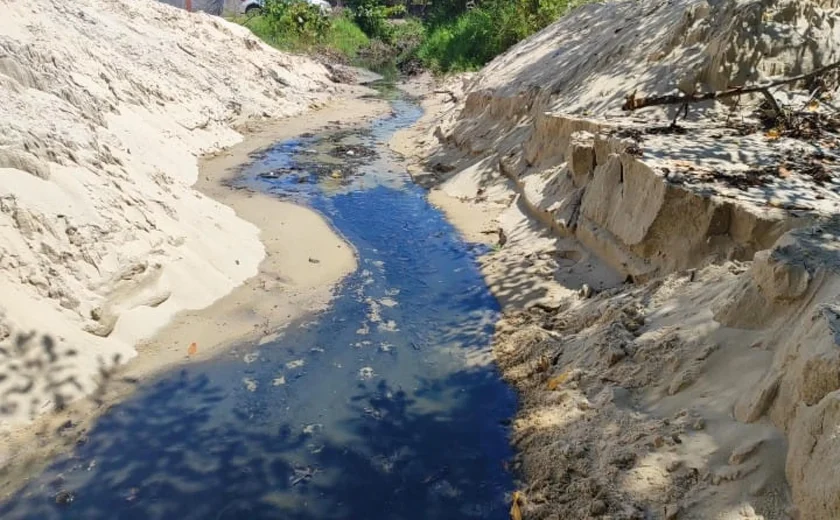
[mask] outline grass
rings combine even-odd
[[[370,41],[369,37],[351,20],[345,16],[333,17],[331,30],[327,34],[324,40],[324,45],[337,51],[351,59],[355,58],[358,54],[359,50],[369,45]]]

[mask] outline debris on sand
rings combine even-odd
[[[351,145],[341,144],[334,147],[330,150],[329,154],[335,157],[343,158],[362,159],[374,157],[378,155],[378,153],[374,148],[362,145]]]
[[[60,506],[69,506],[75,499],[75,495],[73,492],[66,490],[61,490],[55,495],[54,499],[56,504]]]

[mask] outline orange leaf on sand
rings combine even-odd
[[[565,372],[557,376],[553,377],[547,381],[546,386],[548,390],[552,391],[557,390],[569,377],[569,372]]]
[[[198,344],[194,342],[190,344],[190,345],[187,352],[188,356],[192,356],[196,354],[198,349],[197,345]]]
[[[512,520],[522,520],[521,505],[523,501],[524,497],[523,493],[519,491],[514,491],[512,499],[512,505],[510,511],[510,516]]]

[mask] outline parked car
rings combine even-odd
[[[240,0],[240,13],[256,14],[264,5],[264,0]],[[318,7],[326,14],[330,13],[332,10],[331,4],[326,0],[302,0]]]

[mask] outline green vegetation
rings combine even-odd
[[[360,27],[352,20],[347,16],[337,16],[332,18],[332,27],[323,40],[324,45],[328,48],[334,49],[346,57],[353,59],[358,55],[360,49],[367,47],[370,43],[370,39]]]
[[[476,70],[516,43],[542,29],[585,0],[435,0],[431,5],[425,0],[345,0],[346,8],[333,15],[324,14],[319,8],[301,0],[267,0],[260,15],[237,19],[270,44],[282,49],[300,52],[323,53],[381,72],[392,72],[399,68],[404,71],[414,71],[421,67],[440,73]]]
[[[391,23],[389,23],[389,19],[405,13],[405,6],[400,4],[392,5],[386,5],[380,0],[347,0],[347,6],[350,10],[354,20],[361,29],[371,38],[378,39],[386,43],[392,43],[395,34]]]
[[[476,70],[518,42],[546,27],[575,6],[580,4],[582,0],[484,0],[471,10],[465,7],[457,16],[453,16],[461,4],[459,0],[449,3],[443,2],[438,12],[432,15],[429,22],[428,36],[417,50],[417,56],[425,66],[437,72],[446,72]]]
[[[351,60],[357,56],[360,50],[370,45],[370,39],[350,17],[348,13],[335,16],[329,16],[323,13],[314,5],[298,0],[266,0],[264,8],[257,15],[237,17],[235,21],[249,28],[257,36],[269,44],[283,50],[315,53],[322,52],[339,56]]]

